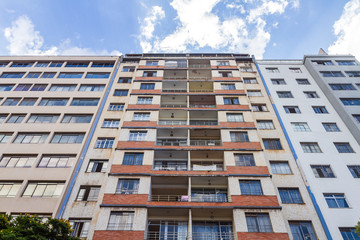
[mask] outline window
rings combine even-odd
[[[329,86],[330,86],[332,90],[356,90],[356,88],[351,84],[329,84]]]
[[[88,67],[89,63],[85,62],[67,62],[66,66],[64,67]]]
[[[39,106],[65,106],[67,104],[68,100],[68,98],[44,98],[40,101]]]
[[[106,172],[108,164],[108,161],[106,160],[90,160],[88,167],[86,171],[87,172]]]
[[[15,62],[10,66],[13,67],[33,67],[31,66],[35,63],[31,62]]]
[[[58,77],[59,78],[82,78],[83,74],[84,73],[70,73],[66,72],[65,74],[65,72],[61,72]]]
[[[103,91],[105,89],[105,85],[100,85],[98,84],[94,85],[82,84],[79,89],[78,91],[90,92],[95,91]]]
[[[335,176],[330,166],[331,165],[311,165],[311,167],[316,178],[335,178]]]
[[[30,91],[44,91],[46,89],[47,85],[48,84],[34,84]]]
[[[340,132],[340,130],[337,125],[336,123],[322,123],[323,126],[327,132]]]
[[[281,200],[283,204],[299,204],[303,203],[303,201],[302,199],[298,188],[280,188],[278,189],[280,196]]]
[[[85,134],[83,133],[55,133],[53,137],[50,142],[51,143],[63,144],[67,144],[82,143],[82,141],[84,137]]]
[[[99,101],[99,99],[98,98],[92,99],[93,98],[88,99],[84,98],[74,98],[70,105],[71,106],[97,106]]]
[[[8,98],[3,102],[2,106],[15,106],[19,103],[20,99],[21,98]]]
[[[271,169],[273,174],[292,174],[292,172],[288,163],[289,162],[279,161],[270,161],[270,163]]]
[[[221,84],[221,89],[224,90],[236,90],[235,84]]]
[[[8,62],[0,62],[0,67],[6,67],[8,64]]]
[[[309,83],[308,79],[296,79],[296,80],[299,86],[300,85],[310,85],[310,81]]]
[[[129,140],[130,141],[145,141],[146,139],[147,131],[130,131]]]
[[[98,138],[95,145],[95,148],[102,148],[100,149],[112,148],[113,144],[115,139],[113,138]]]
[[[279,139],[263,139],[263,142],[265,149],[270,150],[281,150],[283,149]]]
[[[74,91],[77,85],[75,84],[52,84],[49,90],[50,91]]]
[[[87,73],[86,77],[84,78],[90,79],[88,78],[99,79],[105,79],[109,78],[110,74],[111,73]]]
[[[349,143],[345,142],[334,142],[334,144],[337,149],[339,153],[354,153],[354,151],[350,145]]]
[[[339,228],[339,230],[344,240],[360,240],[360,239],[359,235],[355,232],[355,228],[349,227],[351,228]]]
[[[360,71],[346,71],[345,73],[350,77],[360,77]]]
[[[0,78],[21,78],[23,77],[25,73],[23,72],[9,72],[7,73],[5,72],[1,74]]]
[[[104,68],[102,67],[107,68],[112,68],[114,65],[114,63],[110,62],[103,63],[99,62],[93,62],[93,65],[92,63],[91,67],[96,68]]]
[[[51,63],[49,67],[62,67],[63,63],[64,62],[51,62]]]
[[[265,104],[255,104],[257,105],[252,105],[252,111],[257,112],[263,112],[268,111],[268,110]]]
[[[19,106],[34,106],[37,100],[37,98],[22,98],[24,99],[20,102]]]
[[[146,66],[158,66],[158,61],[146,61]]]
[[[360,123],[360,115],[355,114],[351,115],[355,118],[358,123]]]
[[[72,167],[74,164],[76,160],[76,156],[74,155],[43,155],[38,165],[39,168],[63,168]]]
[[[39,78],[41,74],[41,72],[29,72],[26,77],[27,78]]]
[[[259,96],[263,96],[260,90],[248,90],[247,93],[249,97]]]
[[[80,188],[77,196],[76,201],[97,201],[100,191],[100,186],[80,186]]]
[[[15,91],[27,91],[31,88],[32,84],[18,84],[14,90]]]
[[[0,182],[0,197],[15,197],[17,194],[21,186],[21,182],[15,183],[17,182]]]
[[[19,133],[16,137],[13,143],[30,144],[39,143],[37,144],[44,143],[47,138],[49,134],[47,133]]]
[[[116,189],[116,193],[119,194],[136,194],[138,193],[139,183],[139,179],[119,179],[118,182]]]
[[[277,94],[279,98],[293,98],[293,96],[291,92],[289,91],[277,91]]]
[[[255,162],[253,154],[234,154],[235,161],[235,165],[238,166],[255,166]]]
[[[256,180],[241,180],[239,181],[240,185],[241,194],[244,195],[263,195],[263,191],[262,190],[260,181]]]
[[[120,77],[118,80],[118,83],[131,83],[131,78]]]
[[[34,66],[37,67],[46,67],[51,63],[49,62],[39,62]]]
[[[246,84],[257,84],[258,83],[256,79],[257,78],[245,78],[243,80],[245,85]]]
[[[308,98],[319,98],[318,94],[314,91],[307,91],[309,92],[304,91],[305,96]]]
[[[7,123],[21,123],[25,117],[27,115],[25,114],[11,114],[11,115],[6,122]]]
[[[62,120],[61,119],[61,123],[90,123],[92,118],[92,115],[90,114],[72,114],[65,114]]]
[[[217,61],[217,66],[229,66],[230,65],[229,61]]]
[[[85,238],[86,238],[89,230],[91,220],[83,219],[69,219],[69,223],[73,230],[70,235],[74,237]]]
[[[42,78],[54,78],[56,74],[55,72],[44,72],[41,77]]]
[[[137,104],[152,104],[152,102],[153,98],[151,97],[138,97],[137,100]]]
[[[289,68],[290,72],[295,73],[301,73],[302,72],[300,68]]]
[[[320,153],[322,152],[318,144],[319,143],[309,142],[304,142],[300,143],[302,148],[304,152],[305,153]]]
[[[301,112],[298,106],[284,106],[284,109],[286,113],[295,114],[300,114]]]
[[[219,71],[220,78],[221,77],[233,77],[232,72],[228,71]]]
[[[124,104],[122,103],[110,103],[109,106],[108,111],[122,111],[124,108]]]
[[[115,89],[113,96],[127,96],[128,94],[128,90],[125,90]]]
[[[31,197],[54,198],[58,197],[61,195],[64,185],[64,183],[57,183],[37,182],[30,182],[27,186],[22,196],[25,197]]]
[[[268,214],[258,213],[245,213],[248,231],[249,232],[272,232],[272,228],[269,216]]]
[[[6,118],[7,118],[8,114],[0,114],[0,125],[2,122],[3,124]]]
[[[11,91],[12,89],[15,85],[13,84],[1,84],[0,87],[0,91]]]
[[[124,66],[122,70],[122,72],[134,72],[135,70],[135,66]]]
[[[120,119],[104,119],[104,121],[102,125],[103,128],[117,128],[119,127]]]
[[[155,71],[144,71],[143,73],[143,77],[156,77],[157,76],[157,72]]]
[[[339,71],[320,71],[320,73],[321,73],[323,77],[344,77],[344,75]]]
[[[360,165],[350,165],[352,166],[348,166],[349,170],[354,178],[360,178]]]
[[[155,84],[153,83],[141,83],[140,88],[140,89],[145,90],[151,90],[155,89]]]
[[[133,121],[150,121],[150,113],[147,113],[135,112],[133,116]]]
[[[31,114],[30,118],[27,121],[27,123],[55,123],[59,117],[59,114],[53,114],[55,115],[47,114]]]
[[[249,142],[249,140],[248,133],[246,132],[230,132],[231,143],[232,142]]]
[[[312,106],[313,109],[316,114],[323,114],[328,113],[327,108],[326,110],[325,106]]]
[[[275,129],[274,125],[272,120],[257,120],[257,125],[258,129],[264,130],[268,130]]]
[[[327,203],[329,208],[349,208],[349,206],[347,202],[343,193],[327,194],[324,193],[324,197]]]
[[[125,153],[124,156],[123,163],[121,164],[126,165],[142,165],[143,161],[143,153]]]
[[[311,222],[303,221],[291,221],[289,223],[292,234],[294,240],[316,240],[319,238],[317,238],[312,225]]]
[[[224,96],[224,104],[227,105],[238,105],[239,103],[239,99],[237,97],[233,97],[225,98]]]
[[[279,73],[280,72],[278,68],[266,68],[266,71],[269,73]]]
[[[132,228],[134,217],[134,212],[111,212],[110,217],[107,228],[107,230],[132,230]]]
[[[357,65],[355,61],[351,60],[336,60],[336,61],[338,65],[343,65],[352,66]]]
[[[286,83],[284,79],[271,79],[272,84],[275,85],[286,85]]]
[[[0,143],[7,143],[10,139],[12,135],[12,133],[8,133],[0,132]]]
[[[360,104],[360,98],[340,98],[341,102],[346,106],[359,106]]]
[[[241,113],[226,113],[228,123],[229,122],[244,122],[243,114]]]
[[[303,122],[292,122],[291,124],[294,131],[297,132],[310,132],[311,130],[308,125],[307,123]]]
[[[253,67],[240,67],[240,71],[243,72],[254,72],[252,68]]]
[[[28,168],[32,166],[36,160],[37,155],[4,155],[1,160],[0,163],[0,167],[15,168]]]
[[[335,65],[331,62],[333,61],[327,60],[312,60],[312,62],[316,63],[318,65]]]

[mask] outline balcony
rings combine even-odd
[[[211,60],[199,59],[190,59],[189,62],[189,68],[198,69],[202,69],[211,68],[210,61]]]
[[[159,113],[159,118],[158,125],[187,125],[187,111],[183,110],[160,110]]]
[[[175,92],[173,93],[179,92],[177,93],[187,92],[187,83],[184,81],[164,81],[162,84],[162,92],[167,93],[168,93]]]
[[[188,202],[188,177],[151,177],[151,194],[149,197],[149,201],[162,202]]]
[[[160,105],[161,107],[172,108],[186,108],[187,106],[187,97],[185,96],[178,96],[172,95],[174,96],[163,96],[161,97],[161,101]]]
[[[203,161],[201,162],[192,162],[191,165],[191,170],[196,171],[224,171],[224,164],[216,162]]]
[[[183,68],[187,68],[187,60],[166,60],[165,63],[164,67],[170,69]]]
[[[220,132],[220,130],[208,129],[194,129],[190,130],[190,146],[221,146],[222,144]]]
[[[187,146],[187,139],[180,139],[172,138],[170,139],[157,139],[156,144],[158,146]]]
[[[228,181],[226,177],[193,177],[191,180],[191,202],[228,202],[227,187],[227,181]]]
[[[189,96],[189,107],[194,108],[216,108],[216,103],[215,96],[211,95],[193,95]]]
[[[190,119],[190,125],[206,125],[211,126],[218,125],[217,112],[215,111],[205,111],[207,112],[201,111],[192,111],[189,113]]]
[[[189,79],[195,81],[202,81],[211,80],[212,78],[212,76],[211,69],[193,69],[194,70],[189,70]]]
[[[201,140],[190,140],[190,146],[221,146],[223,141],[219,140],[203,139]]]
[[[164,171],[187,171],[187,162],[179,161],[154,161],[154,163],[153,170]]]
[[[223,152],[205,151],[191,151],[190,154],[191,170],[194,171],[224,171],[224,156]]]
[[[153,170],[166,171],[187,171],[188,165],[188,152],[186,151],[155,151],[154,158]]]
[[[187,125],[187,121],[185,120],[159,120],[158,123],[158,125]]]
[[[187,78],[187,70],[165,70],[164,73],[163,79],[166,80],[173,80],[177,79],[182,80],[186,80]]]
[[[213,83],[211,82],[199,82],[195,81],[197,82],[190,82],[189,85],[189,92],[212,92],[214,91],[213,87]]]

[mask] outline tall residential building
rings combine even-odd
[[[73,176],[58,215],[69,220],[74,229],[73,234],[85,239],[158,239],[197,240],[220,239],[224,240],[243,239],[328,239],[321,223],[268,95],[252,58],[245,54],[128,54],[121,59],[120,66],[114,69],[114,78],[109,85],[107,97],[95,123],[92,137],[77,170]]]
[[[25,56],[23,57],[0,57],[0,177],[0,212],[15,215],[22,213],[36,214],[40,216],[56,216],[66,189],[70,182],[71,177],[86,148],[86,144],[91,134],[91,129],[99,108],[111,79],[115,64],[119,57],[35,57]]]
[[[356,71],[351,64],[357,64],[353,57],[332,56],[331,60],[325,56],[305,56],[304,61],[298,60],[267,60],[257,61],[260,70],[277,112],[290,141],[297,161],[305,177],[309,190],[313,195],[325,227],[329,239],[360,239],[354,232],[354,227],[359,220],[360,212],[360,192],[356,190],[359,186],[360,168],[360,148],[356,138],[359,130],[352,115],[356,113],[356,109],[346,109],[345,99],[356,99],[353,97],[360,96],[359,91],[355,89],[355,78],[345,78],[345,74]],[[341,63],[348,64],[338,71],[342,67]],[[334,91],[339,90],[353,90],[351,91]]]

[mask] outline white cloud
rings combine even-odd
[[[360,49],[359,45],[360,33],[359,29],[360,23],[360,0],[350,0],[345,6],[342,14],[340,18],[335,22],[333,26],[334,33],[338,39],[330,46],[329,45],[328,52],[331,54],[351,54],[360,59]]]
[[[143,51],[176,52],[184,52],[190,49],[210,48],[216,50],[238,52],[247,52],[253,54],[257,57],[261,58],[269,41],[271,36],[269,30],[273,25],[268,26],[264,18],[268,15],[278,14],[282,14],[290,3],[294,8],[299,0],[251,0],[235,1],[228,3],[221,0],[173,0],[170,4],[177,13],[176,21],[178,23],[176,28],[173,32],[162,37],[152,35],[147,39],[143,36],[141,44]],[[217,9],[215,14],[214,8],[221,3],[225,5],[227,11],[236,10],[237,15],[224,13],[225,17],[221,19],[219,14],[222,10]],[[243,15],[238,17],[240,11]],[[151,32],[153,35],[154,27]],[[155,21],[159,21],[158,17]],[[153,23],[152,27],[156,26]]]
[[[26,16],[20,16],[19,18],[12,22],[12,26],[5,28],[4,33],[5,37],[9,43],[7,47],[10,55],[120,55],[121,53],[116,50],[109,52],[105,50],[96,51],[89,48],[83,48],[71,45],[71,39],[67,39],[61,42],[59,46],[44,47],[44,39],[41,35],[39,31],[36,31],[34,26],[31,20]]]

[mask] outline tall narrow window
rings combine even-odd
[[[69,223],[72,228],[71,236],[76,237],[82,238],[86,238],[88,233],[91,221],[91,219],[69,219]]]

